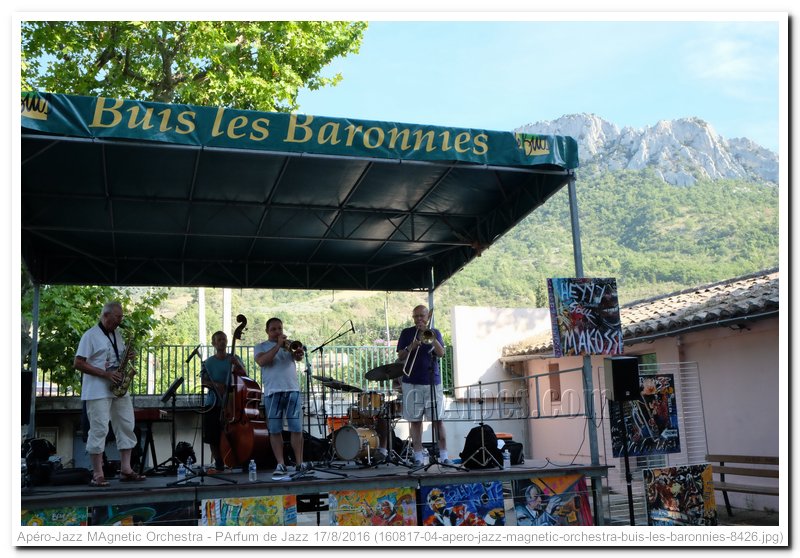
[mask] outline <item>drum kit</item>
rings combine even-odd
[[[354,394],[354,403],[347,409],[347,415],[328,417],[327,424],[332,431],[331,435],[333,451],[337,458],[346,461],[355,461],[370,465],[378,464],[375,457],[380,444],[378,428],[385,428],[391,456],[391,440],[394,425],[402,413],[402,398],[387,399],[386,393],[378,391],[365,391],[355,386],[349,385],[334,379],[322,376],[314,376],[325,388]],[[390,363],[370,370],[365,376],[368,380],[380,382],[395,380],[403,375],[402,363]]]

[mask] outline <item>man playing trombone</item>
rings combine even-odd
[[[404,363],[402,381],[403,407],[403,418],[408,421],[414,455],[415,466],[425,465],[425,456],[422,443],[422,419],[429,419],[436,433],[439,447],[439,463],[450,464],[446,447],[446,434],[444,424],[440,417],[443,411],[444,399],[438,358],[444,357],[445,351],[443,339],[439,330],[429,328],[430,320],[429,309],[422,304],[414,308],[412,312],[414,326],[406,328],[400,334],[397,345],[398,359]]]

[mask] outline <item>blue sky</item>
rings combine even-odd
[[[757,14],[744,15],[750,20],[720,20],[733,15],[711,14],[714,20],[688,21],[686,13],[668,16],[682,21],[595,20],[575,13],[585,21],[520,21],[517,14],[507,14],[508,21],[460,20],[458,13],[449,19],[437,21],[371,21],[359,54],[335,61],[324,74],[342,73],[343,81],[337,86],[299,94],[300,112],[316,115],[500,130],[509,130],[533,122],[556,119],[566,114],[592,113],[621,127],[644,128],[661,120],[696,116],[708,122],[723,138],[746,137],[776,152],[779,145],[779,77],[784,70],[779,59],[779,22],[755,19]]]

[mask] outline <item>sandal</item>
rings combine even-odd
[[[110,483],[102,476],[98,477],[93,477],[90,482],[89,485],[92,487],[106,487],[110,486]]]
[[[146,480],[146,476],[138,474],[134,471],[130,472],[131,473],[126,473],[120,472],[120,482],[140,482]]]

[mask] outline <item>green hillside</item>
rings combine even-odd
[[[778,266],[779,240],[779,204],[777,186],[733,180],[701,181],[690,187],[668,185],[650,171],[601,172],[591,166],[580,170],[576,184],[585,276],[617,278],[621,304]],[[546,278],[574,276],[574,263],[567,191],[566,187],[438,289],[435,294],[435,325],[447,335],[450,331],[450,309],[456,305],[510,307],[547,307]],[[353,320],[357,333],[343,336],[336,344],[372,344],[387,337],[395,340],[401,328],[410,324],[411,307],[428,301],[425,293],[380,293],[313,291],[271,291],[241,290],[232,292],[232,312],[247,314],[249,343],[264,339],[264,323],[271,315],[282,317],[289,335],[313,348],[330,338],[345,321]],[[196,289],[174,289],[164,310],[169,319],[163,331],[172,342],[191,344],[197,337]],[[208,335],[221,325],[222,289],[206,289]]]

